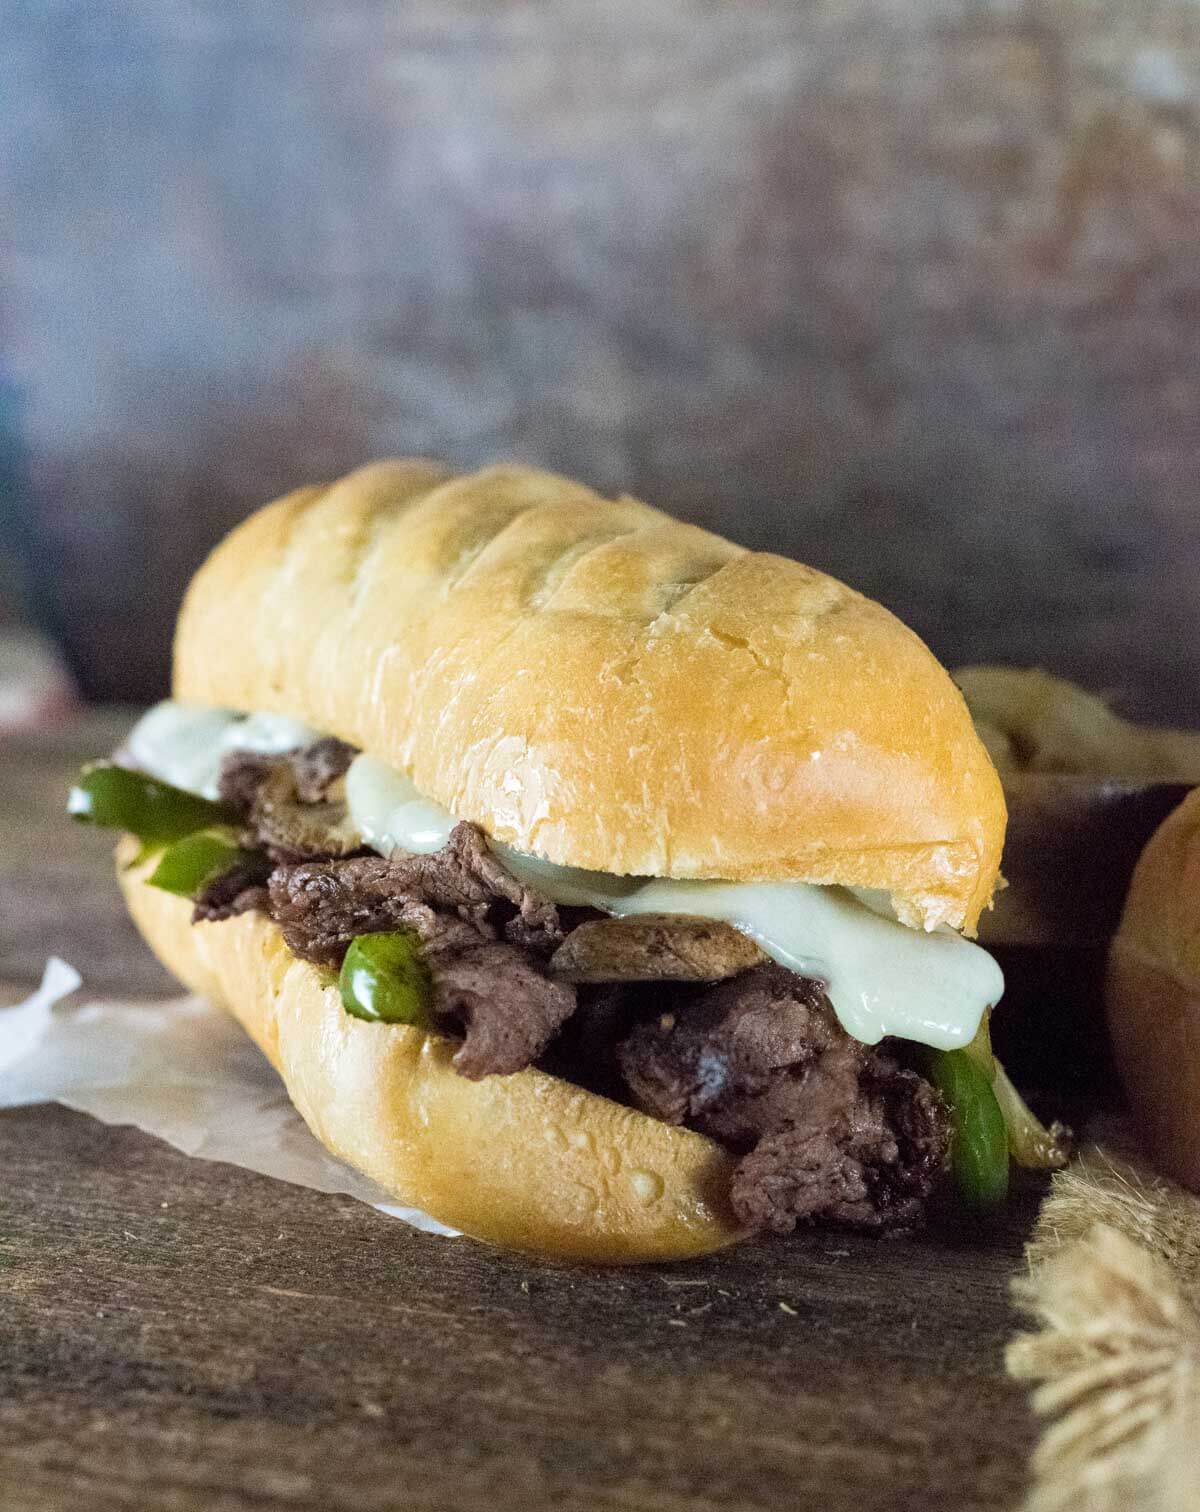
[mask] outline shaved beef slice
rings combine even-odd
[[[853,1040],[839,1025],[821,985],[769,964],[698,993],[678,994],[671,1010],[636,1028],[617,1051],[626,1081],[639,1107],[668,1122],[689,1124],[743,1151],[731,1193],[737,1216],[750,1227],[789,1231],[798,1221],[819,1218],[865,1228],[893,1228],[915,1223],[945,1161],[949,1132],[944,1111],[929,1085],[882,1053]]]
[[[558,909],[538,892],[519,882],[492,852],[483,833],[474,825],[463,823],[453,829],[447,848],[439,856],[449,852],[474,890],[490,899],[492,908],[498,902],[508,904],[514,912],[504,920],[504,935],[511,943],[531,950],[547,960],[563,942],[566,934]],[[574,916],[584,916],[584,910],[572,910]]]
[[[826,1055],[836,1064],[849,1063],[848,1076],[857,1076],[856,1061],[867,1049],[844,1034],[819,983],[768,964],[705,990],[673,993],[666,1001],[668,1010],[635,1029],[619,1050],[621,1065],[638,1107],[667,1122],[692,1125],[719,1138],[745,1143],[787,1120],[798,1084],[796,1075]]]
[[[581,923],[570,932],[551,960],[552,972],[574,982],[717,981],[739,973],[767,959],[750,937],[722,921],[673,915],[646,914],[627,918],[600,918]]]
[[[357,752],[354,747],[333,737],[326,737],[307,746],[276,755],[265,755],[249,751],[233,750],[222,759],[218,785],[220,798],[248,817],[260,786],[272,772],[282,766],[289,769],[293,777],[297,799],[303,803],[316,803],[328,800],[333,784],[346,773]]]
[[[914,1072],[899,1068],[889,1056],[877,1053],[868,1058],[857,1096],[841,1116],[823,1130],[813,1119],[767,1133],[739,1163],[730,1191],[735,1212],[748,1227],[790,1232],[799,1220],[819,1218],[857,1228],[882,1231],[910,1228],[921,1222],[927,1201],[944,1168],[948,1147],[948,1117],[930,1085]]]
[[[241,863],[213,878],[194,901],[192,923],[221,921],[244,913],[259,910],[266,912],[269,907],[269,893],[266,885],[271,869],[271,862],[264,856]]]
[[[336,863],[310,862],[280,867],[271,882],[272,911],[294,951],[309,960],[337,963],[354,935],[403,926],[416,928],[412,907],[417,904],[471,925],[479,938],[495,939],[499,934],[547,959],[563,940],[563,929],[555,906],[515,880],[493,858],[480,831],[466,823],[454,828],[446,847],[433,854],[386,858],[370,855]]]
[[[362,850],[362,842],[350,820],[347,804],[335,789],[356,753],[353,748],[338,740],[327,738],[287,753],[268,755],[239,751],[230,752],[223,758],[219,780],[219,795],[244,817],[244,844],[264,848],[275,861],[294,861],[316,857],[348,856]]]
[[[419,936],[434,985],[434,1013],[461,1025],[466,1038],[455,1058],[456,1070],[472,1078],[518,1071],[536,1061],[576,1006],[573,986],[549,979],[537,954],[497,937],[517,920],[524,934],[544,937],[543,956],[562,935],[554,907],[507,877],[506,893],[499,898],[483,879],[490,873],[478,863],[486,848],[478,830],[460,824],[446,847],[432,855],[385,859],[381,857],[281,865],[270,875],[269,908],[294,954],[324,965],[337,965],[356,935],[403,929]]]
[[[456,1070],[470,1079],[509,1074],[525,1069],[539,1059],[575,1008],[574,988],[551,979],[519,949],[505,942],[485,943],[468,950],[449,950],[426,947],[425,956],[433,977],[436,1013],[461,1025],[465,1040],[452,1059]]]
[[[412,864],[434,858],[416,857],[397,862],[373,856],[340,861],[311,861],[277,866],[269,878],[270,914],[281,927],[288,946],[299,957],[327,966],[338,966],[352,940],[358,935],[405,929],[416,933],[426,946],[440,941],[445,949],[468,949],[494,937],[481,923],[445,907],[436,889],[427,886],[426,867]]]

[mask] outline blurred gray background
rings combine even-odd
[[[0,0],[0,600],[52,632],[91,697],[149,699],[165,688],[170,623],[185,579],[220,533],[259,501],[379,454],[423,452],[470,464],[516,456],[643,496],[750,543],[799,555],[887,601],[950,663],[982,658],[1041,663],[1113,692],[1131,712],[1200,722],[1200,4],[1195,0],[909,0],[607,0],[489,0]]]

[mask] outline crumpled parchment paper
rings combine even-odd
[[[0,1109],[54,1101],[114,1125],[132,1125],[195,1158],[224,1162],[318,1191],[348,1194],[419,1229],[446,1236],[456,1232],[419,1210],[398,1205],[378,1186],[327,1152],[296,1113],[277,1074],[231,1016],[196,996],[157,1002],[66,1001],[83,985],[79,974],[62,960],[50,960],[38,991],[18,1006],[0,1010]]]

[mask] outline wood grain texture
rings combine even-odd
[[[63,0],[37,7],[1,0],[7,105],[0,120],[0,209],[9,237],[0,265],[9,359],[0,387],[14,475],[28,484],[7,520],[46,619],[58,628],[92,691],[149,697],[164,682],[167,631],[182,583],[207,546],[254,502],[378,454],[428,451],[464,466],[511,454],[644,496],[745,541],[795,554],[885,599],[952,663],[991,658],[1040,663],[1120,693],[1130,710],[1200,720],[1200,513],[1194,506],[1200,415],[1200,8],[1192,1],[1011,4],[1007,0],[716,5],[700,0],[542,6],[462,0],[231,5],[223,0]]]
[[[884,1244],[829,1233],[757,1246],[679,1268],[619,1273],[529,1264],[462,1242],[423,1236],[361,1206],[182,1157],[130,1131],[110,1129],[59,1109],[0,1114],[0,1158],[5,1165],[0,1313],[0,1466],[6,1512],[58,1509],[369,1509],[401,1506],[451,1512],[616,1507],[688,1512],[820,1505],[828,1509],[1009,1508],[1018,1500],[1032,1430],[1020,1393],[1002,1379],[1002,1349],[1013,1326],[1005,1286],[1033,1211],[1023,1202],[984,1251],[951,1234]]]
[[[620,1508],[651,1512],[753,1512],[819,1505],[833,1512],[940,1506],[1007,1512],[1019,1499],[1034,1428],[1020,1393],[1003,1379],[1002,1348],[1014,1325],[1007,1289],[1033,1218],[1038,1188],[1025,1188],[1002,1222],[983,1236],[945,1223],[910,1241],[883,1242],[824,1231],[755,1245],[686,1266],[620,1272],[531,1264],[470,1243],[425,1237],[360,1205],[184,1157],[134,1131],[110,1128],[57,1108],[0,1113],[0,1504],[9,1512],[361,1512],[402,1506],[440,1512]],[[22,836],[25,943],[14,950],[12,913],[0,906],[0,971],[11,999],[41,966],[32,957],[52,944],[98,988],[141,990],[161,989],[136,940],[97,929],[106,901],[76,930],[62,884],[71,870],[116,900],[90,833],[58,819],[58,799],[78,755],[106,749],[116,721],[96,718],[38,743],[8,744],[1,759],[0,856]]]

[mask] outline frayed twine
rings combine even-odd
[[[1025,1512],[1200,1512],[1200,1200],[1139,1164],[1095,1146],[1054,1179],[1027,1250],[1029,1273],[1013,1285],[1018,1305],[1038,1321],[1041,1330],[1016,1337],[1006,1354],[1010,1375],[1038,1383],[1031,1405],[1048,1422],[1032,1460],[1033,1485]]]

